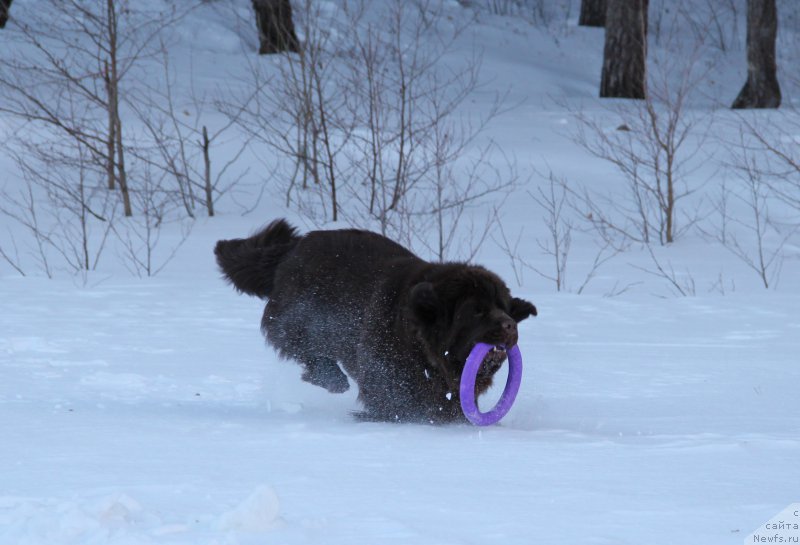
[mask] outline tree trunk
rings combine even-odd
[[[113,127],[109,127],[109,138],[112,138],[116,149],[116,161],[117,177],[123,201],[124,214],[127,218],[132,216],[132,208],[125,167],[121,122],[119,111],[120,98],[119,91],[120,76],[118,70],[118,27],[115,0],[107,0],[106,4],[108,57],[109,112],[113,115],[113,119],[108,118]],[[109,160],[113,161],[113,153]]]
[[[732,105],[733,109],[762,108],[779,108],[781,101],[781,93],[776,74],[776,57],[777,13],[775,0],[747,0],[747,54],[748,74],[747,81]]]
[[[603,65],[600,92],[600,97],[606,97],[644,99],[646,91],[646,77],[647,25],[648,0],[608,0],[606,15],[606,27]]]
[[[4,28],[9,17],[9,11],[13,0],[0,0],[0,28]]]
[[[106,161],[106,168],[107,186],[109,190],[115,190],[116,170],[115,154],[116,132],[116,117],[115,110],[116,100],[114,96],[114,86],[112,85],[110,68],[107,59],[104,66],[104,80],[107,96],[107,107],[108,119],[106,145],[107,154]]]
[[[292,13],[290,0],[252,0],[255,11],[260,43],[259,54],[272,54],[286,51],[299,52],[299,42],[296,35],[292,19]]]
[[[210,148],[210,142],[205,124],[202,128],[202,149],[204,161],[204,176],[206,199],[206,204],[209,218],[214,216],[213,189],[211,177],[211,168],[209,148]]]
[[[584,26],[597,27],[601,27],[605,26],[607,0],[582,0],[579,19],[579,25]]]
[[[117,138],[116,142],[117,154],[117,164],[119,185],[123,200],[124,216],[129,217],[133,216],[130,194],[127,179],[127,175],[125,167],[123,142],[122,141],[122,135],[121,122],[118,110],[116,111],[116,130]]]

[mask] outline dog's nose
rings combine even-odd
[[[501,327],[503,332],[504,340],[505,344],[510,347],[516,344],[518,340],[518,336],[517,325],[513,319],[508,318],[501,321]]]

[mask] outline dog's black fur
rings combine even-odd
[[[460,378],[467,356],[477,341],[510,347],[518,343],[517,323],[538,312],[532,303],[511,296],[507,287],[496,275],[481,267],[459,263],[428,263],[396,243],[378,234],[359,230],[314,231],[302,236],[284,220],[277,220],[250,238],[218,241],[215,250],[217,261],[228,280],[241,292],[268,299],[261,324],[268,340],[285,357],[295,359],[304,367],[303,380],[338,393],[349,389],[349,382],[339,364],[358,385],[365,411],[358,415],[369,420],[443,422],[463,420],[459,396]],[[487,390],[506,355],[501,351],[484,359],[476,385],[476,395]]]

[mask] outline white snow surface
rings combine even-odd
[[[190,238],[162,274],[148,279],[133,278],[119,265],[81,279],[18,274],[0,261],[0,545],[289,544],[553,544],[708,545],[737,543],[800,496],[800,256],[796,237],[789,246],[778,287],[766,291],[740,261],[695,233],[659,252],[697,285],[694,297],[676,297],[663,280],[640,270],[649,267],[649,256],[635,249],[612,260],[582,294],[554,291],[553,284],[529,272],[517,283],[507,257],[490,240],[475,260],[502,274],[515,294],[535,302],[541,315],[520,324],[520,345],[525,367],[521,390],[508,417],[492,427],[360,423],[350,416],[358,408],[357,387],[336,396],[301,381],[299,366],[279,359],[258,331],[263,301],[238,295],[220,278],[211,253],[216,239],[243,236],[277,216],[304,223],[277,198],[265,198],[254,212],[242,216],[234,203],[220,203],[221,217],[197,220]],[[556,95],[594,107],[602,54],[602,31],[575,27],[575,9],[566,30],[547,31],[513,19],[483,15],[470,37],[485,46],[483,74],[499,91],[511,87],[511,100],[526,102],[492,122],[488,134],[521,162],[581,179],[614,184],[616,173],[563,136],[570,117],[549,98]],[[245,70],[240,36],[220,23],[215,41],[200,43],[193,18],[180,27],[174,64],[212,89],[227,76],[217,69]],[[502,209],[509,231],[526,230],[525,259],[549,266],[532,239],[546,233],[527,191],[543,181],[533,176]],[[722,64],[715,84],[733,97],[744,79],[742,44]],[[578,285],[596,250],[590,237],[575,236],[572,280]],[[606,296],[615,285],[632,287],[615,297]],[[4,218],[3,229],[19,229]]]

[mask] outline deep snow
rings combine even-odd
[[[85,278],[21,276],[0,264],[0,545],[45,544],[504,544],[736,544],[786,506],[800,499],[800,316],[800,249],[792,239],[777,289],[764,290],[739,260],[694,232],[658,254],[685,280],[696,283],[696,296],[677,298],[664,279],[642,271],[653,267],[645,251],[633,249],[607,263],[582,295],[575,294],[596,252],[591,236],[575,233],[566,294],[528,270],[519,286],[508,259],[492,240],[486,243],[476,260],[501,273],[516,294],[534,301],[541,315],[522,324],[519,338],[526,369],[516,405],[500,424],[489,428],[358,423],[349,414],[358,407],[355,389],[337,396],[299,381],[300,369],[265,347],[258,326],[263,303],[237,294],[219,278],[211,252],[215,240],[243,235],[277,215],[303,221],[269,196],[248,216],[230,201],[221,202],[221,217],[198,220],[186,244],[163,272],[152,279],[133,279],[110,255],[104,269]],[[570,115],[553,100],[554,95],[611,117],[593,98],[599,77],[603,32],[575,27],[576,10],[564,29],[545,31],[508,18],[482,15],[470,39],[485,45],[483,73],[490,86],[470,104],[479,112],[494,91],[511,88],[510,102],[520,105],[493,121],[487,133],[517,159],[523,171],[549,169],[587,184],[618,186],[618,173],[569,141]],[[180,26],[175,65],[212,91],[224,77],[216,70],[244,71],[241,31],[217,20],[212,44],[199,36],[202,13]],[[513,236],[524,228],[523,258],[545,269],[551,265],[533,240],[545,235],[539,211],[526,192],[543,180],[533,175],[503,206],[504,225]],[[718,60],[713,87],[694,106],[703,112],[712,106],[710,97],[738,90],[744,71],[740,48]],[[697,179],[724,175],[709,165]],[[178,234],[166,231],[166,246]],[[604,296],[627,286],[619,296]]]
[[[0,543],[733,543],[795,499],[800,445],[797,439],[799,369],[789,364],[800,348],[797,297],[765,296],[627,301],[590,296],[538,295],[541,316],[520,328],[527,371],[516,404],[501,425],[489,428],[354,423],[348,413],[357,406],[352,392],[337,397],[299,381],[299,371],[264,348],[258,332],[259,304],[232,293],[206,272],[185,283],[109,281],[89,290],[58,281],[11,279],[3,283],[0,352],[3,369],[0,462],[5,469],[0,507]]]

